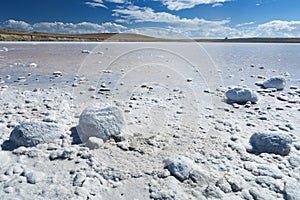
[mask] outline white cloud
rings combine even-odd
[[[222,7],[224,5],[221,3],[215,3],[211,6],[214,7]]]
[[[24,31],[31,31],[32,28],[31,25],[23,21],[18,21],[11,19],[8,20],[3,23],[3,26],[4,28],[13,29]]]
[[[90,2],[85,2],[86,5],[93,7],[100,7],[107,8],[104,3],[103,0],[94,0]]]
[[[203,19],[197,18],[197,17],[192,19],[184,18],[180,18],[179,16],[175,15],[165,12],[156,12],[151,8],[147,7],[129,6],[128,8],[120,9],[116,9],[112,11],[114,12],[113,16],[118,17],[122,20],[126,20],[126,22],[133,23],[131,22],[137,23],[150,22],[161,23],[174,24],[183,26],[192,25],[206,24],[215,25],[220,25],[227,24],[230,20],[210,21]]]
[[[163,5],[167,6],[168,9],[172,10],[176,10],[176,11],[184,9],[192,8],[198,5],[203,4],[209,4],[222,3],[227,2],[232,0],[161,0],[163,4]]]
[[[268,36],[283,37],[299,37],[300,35],[300,21],[286,21],[278,20],[274,20],[269,22],[268,22],[257,26],[257,33],[260,33],[258,34]]]
[[[94,0],[86,2],[85,3],[85,4],[91,7],[100,7],[107,8],[107,5],[106,7],[105,3],[106,2],[114,3],[118,4],[122,4],[127,3],[127,0],[104,0],[106,1],[101,0]]]
[[[126,0],[105,0],[108,2],[120,4],[126,3],[128,1]]]
[[[58,33],[78,34],[89,33],[103,33],[116,32],[118,33],[126,30],[127,28],[124,26],[119,24],[108,22],[101,24],[97,24],[88,22],[74,23],[52,22],[44,22],[36,23],[31,25],[23,21],[7,20],[9,21],[4,22],[3,24],[3,28],[6,28],[27,31],[35,31],[39,32]]]
[[[256,23],[252,21],[253,22],[247,22],[235,25],[237,26],[235,27],[241,27],[246,26],[253,25]]]
[[[189,18],[182,18],[176,15],[171,14],[166,12],[156,12],[151,8],[146,7],[130,6],[131,7],[121,9],[117,9],[113,10],[114,14],[113,15],[118,18],[118,22],[135,23],[136,27],[140,22],[140,24],[149,22],[159,24],[157,25],[161,27],[162,25],[167,28],[151,28],[138,29],[134,28],[132,31],[154,36],[160,35],[158,36],[166,35],[167,37],[178,38],[184,38],[207,37],[220,37],[222,38],[226,36],[240,33],[234,29],[230,28],[228,25],[230,21],[228,20],[221,20],[211,21],[203,19],[197,18],[187,19]]]

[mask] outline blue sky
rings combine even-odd
[[[4,28],[31,31],[63,33],[84,33],[107,32],[124,32],[137,33],[160,37],[189,38],[260,37],[300,37],[300,0],[155,0],[151,1],[141,0],[1,0],[0,15],[0,26]]]

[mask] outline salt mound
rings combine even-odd
[[[278,154],[284,156],[289,154],[291,148],[292,138],[288,135],[281,133],[269,133],[257,132],[252,135],[250,139],[250,145],[251,143],[253,149],[251,150],[255,153],[271,153]]]
[[[262,84],[264,88],[276,88],[278,90],[283,90],[286,85],[286,81],[285,78],[281,77],[273,77],[263,82],[263,84]]]
[[[60,138],[63,132],[63,130],[58,125],[54,124],[47,123],[41,122],[27,122],[19,125],[14,128],[10,135],[9,140],[18,146],[22,146],[31,147],[41,143],[51,143],[55,140]]]
[[[117,139],[115,138],[120,138],[121,134],[121,128],[124,124],[124,121],[121,112],[118,108],[114,107],[88,107],[81,113],[78,126],[77,127],[77,131],[80,138],[83,143],[88,143],[90,137],[94,137],[103,139],[105,141],[112,137],[112,138]]]
[[[231,89],[226,92],[225,95],[226,96],[228,100],[234,103],[238,103],[243,104],[249,101],[253,103],[256,103],[258,100],[258,98],[255,92],[250,89],[246,88],[243,88],[238,87]]]

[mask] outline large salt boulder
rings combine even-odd
[[[118,108],[109,106],[105,107],[98,107],[88,107],[81,113],[78,126],[77,127],[77,131],[80,138],[83,143],[88,143],[90,137],[100,138],[105,141],[111,138],[120,138],[121,134],[121,129],[124,125],[124,121],[121,112]]]
[[[62,128],[56,124],[40,122],[25,122],[15,127],[11,133],[9,139],[12,142],[17,146],[23,146],[30,147],[38,145],[36,144],[47,143],[53,143],[55,140],[60,139],[63,133],[64,132]]]
[[[249,101],[253,103],[256,103],[258,100],[258,98],[255,92],[248,88],[243,88],[237,87],[232,89],[231,89],[226,92],[225,95],[230,102],[236,103],[243,104]]]
[[[288,135],[283,133],[271,133],[257,132],[252,135],[250,139],[250,143],[252,147],[252,151],[255,153],[271,153],[278,154],[284,156],[289,154],[291,147],[292,142],[292,138]]]
[[[262,84],[264,88],[276,88],[278,90],[283,90],[286,85],[286,81],[284,77],[273,77],[263,82],[263,84]]]

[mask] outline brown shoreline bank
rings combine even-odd
[[[239,38],[209,39],[171,39],[157,38],[138,34],[122,33],[106,33],[84,34],[58,34],[35,32],[30,32],[20,31],[14,30],[0,29],[0,41],[56,41],[93,42],[100,42],[104,41],[109,42],[196,42],[211,42],[246,43],[300,43],[300,38],[247,38]]]

